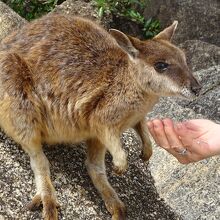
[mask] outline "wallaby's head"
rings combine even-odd
[[[193,98],[198,95],[201,89],[200,85],[196,79],[192,74],[187,65],[185,55],[183,51],[172,44],[171,41],[178,23],[177,21],[174,21],[172,25],[168,27],[161,32],[152,39],[150,40],[142,41],[136,38],[128,36],[121,32],[112,28],[109,33],[115,38],[119,46],[128,54],[136,69],[136,72],[134,72],[135,79],[143,89],[147,92],[152,93],[159,96],[167,96],[176,95],[187,98]]]

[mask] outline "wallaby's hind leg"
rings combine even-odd
[[[125,220],[126,213],[124,204],[123,203],[118,197],[115,191],[111,186],[108,181],[106,174],[105,167],[105,156],[106,150],[104,146],[96,139],[92,139],[87,141],[88,148],[86,164],[88,172],[91,178],[94,185],[98,191],[101,195],[109,212],[112,214],[112,219],[115,220]]]
[[[58,219],[57,208],[58,205],[55,193],[55,190],[52,184],[50,177],[49,162],[44,153],[43,152],[41,145],[37,145],[32,143],[28,146],[23,145],[23,149],[29,154],[30,158],[31,167],[34,173],[36,184],[37,192],[32,201],[28,206],[29,210],[34,210],[39,207],[42,202],[43,205],[43,216],[45,220],[56,220]]]
[[[14,139],[17,143],[21,144],[22,148],[29,154],[31,162],[31,166],[34,172],[37,189],[37,193],[28,207],[31,209],[37,208],[43,202],[43,212],[45,220],[56,220],[58,219],[57,215],[55,191],[50,179],[49,163],[43,152],[41,144],[41,116],[40,103],[34,91],[31,72],[25,60],[16,53],[0,53],[0,85],[1,83],[0,92],[0,123],[5,132]]]
[[[152,154],[152,146],[149,136],[147,127],[147,123],[145,119],[144,119],[140,121],[134,128],[139,135],[142,141],[142,152],[140,156],[143,161],[148,161],[150,158]]]

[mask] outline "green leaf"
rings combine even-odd
[[[101,19],[103,16],[104,12],[104,8],[102,7],[100,7],[98,11],[98,15]]]

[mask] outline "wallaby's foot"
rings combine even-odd
[[[144,146],[141,152],[140,157],[144,162],[148,162],[150,158],[152,155],[152,147],[150,146]]]
[[[31,211],[35,211],[40,208],[41,204],[42,206],[41,196],[38,194],[36,194],[32,199],[32,201],[27,205],[27,209],[29,209]]]
[[[57,204],[56,199],[55,199],[50,196],[44,196],[43,201],[42,199],[43,207],[43,214],[44,220],[58,220]]]
[[[105,203],[107,210],[111,213],[112,217],[112,220],[125,220],[126,218],[126,208],[124,204],[124,203],[117,199],[117,200],[114,198],[110,198],[109,200],[105,201]]]
[[[34,211],[38,209],[42,204],[43,206],[43,214],[44,220],[57,220],[58,218],[57,208],[61,207],[60,206],[56,199],[49,195],[41,197],[39,194],[37,194],[33,197],[32,201],[28,204],[27,208],[32,211]]]

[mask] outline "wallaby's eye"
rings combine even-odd
[[[164,62],[158,62],[154,64],[154,66],[155,70],[161,73],[162,72],[163,72],[168,68],[169,64]]]

